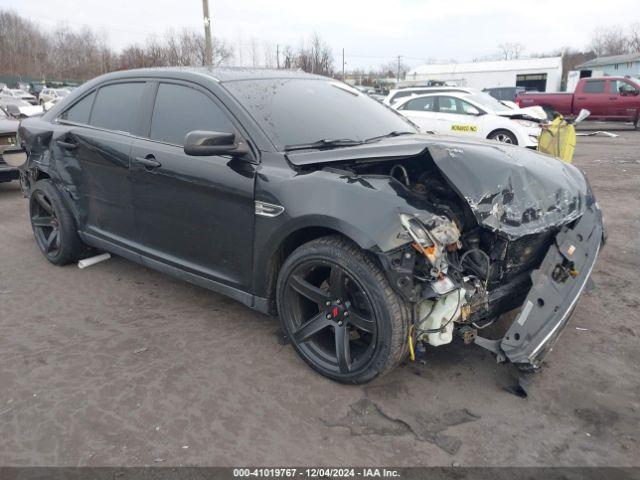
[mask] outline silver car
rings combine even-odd
[[[33,105],[37,105],[38,102],[35,96],[23,90],[19,89],[13,89],[5,88],[0,91],[0,99],[14,99],[23,100]]]

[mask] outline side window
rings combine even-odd
[[[636,91],[634,86],[627,82],[622,80],[609,80],[609,86],[610,84],[609,92],[612,94],[628,94]]]
[[[88,124],[92,105],[96,94],[94,91],[75,104],[61,115],[62,119],[81,124]]]
[[[605,80],[593,80],[591,81],[587,81],[583,89],[583,93],[589,93],[594,94],[601,93],[605,93]]]
[[[139,117],[140,105],[145,86],[143,82],[135,83],[123,83],[108,85],[100,88],[97,93],[93,107],[90,120],[90,125],[111,130],[137,134],[139,129]]]
[[[223,110],[219,107],[206,95],[200,91],[186,86],[166,83],[160,83],[158,90],[152,116],[150,138],[159,141],[180,146],[184,144],[186,134],[195,130],[202,130],[222,132],[233,132],[234,129],[231,122]]]
[[[620,93],[619,89],[622,85],[624,83],[618,80],[609,80],[609,93],[612,94],[618,94]]]
[[[452,114],[456,114],[460,112],[458,112],[456,99],[452,97],[446,97],[442,96],[444,97],[439,97],[439,112],[444,113]]]
[[[427,111],[431,112],[435,111],[435,97],[427,97],[423,98],[418,98],[410,100],[403,106],[402,110],[423,111]]]
[[[458,113],[469,115],[478,115],[481,111],[476,107],[465,101],[457,99],[458,109]]]

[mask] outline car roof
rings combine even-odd
[[[303,79],[315,79],[330,80],[326,77],[306,73],[301,70],[283,69],[267,69],[236,67],[157,67],[153,68],[136,69],[109,73],[100,78],[126,78],[136,76],[142,76],[161,77],[165,75],[190,77],[194,75],[205,76],[209,77],[218,82],[225,82],[245,80],[278,79],[290,79],[294,78]]]
[[[422,98],[438,96],[442,96],[446,94],[446,96],[450,96],[467,100],[469,93],[465,92],[453,91],[438,91],[440,92],[426,93],[412,96],[402,100],[402,102],[413,100],[418,98]]]
[[[394,93],[406,91],[425,90],[453,90],[468,91],[473,90],[469,87],[444,86],[432,86],[428,87],[409,87],[397,89],[394,89]]]

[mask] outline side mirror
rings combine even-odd
[[[474,107],[469,107],[466,112],[467,114],[471,115],[480,116],[481,114],[480,110]]]
[[[242,155],[248,152],[248,148],[244,142],[240,143],[236,141],[236,134],[230,133],[197,130],[190,132],[186,135],[183,149],[187,155],[196,156],[229,155],[237,156]]]

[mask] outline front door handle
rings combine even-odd
[[[78,148],[78,145],[75,143],[67,142],[62,140],[58,140],[57,139],[56,144],[62,148],[68,150],[74,150]]]
[[[152,155],[148,155],[145,157],[137,157],[135,158],[136,162],[144,166],[148,170],[157,168],[161,166],[161,163],[155,159],[156,158]]]

